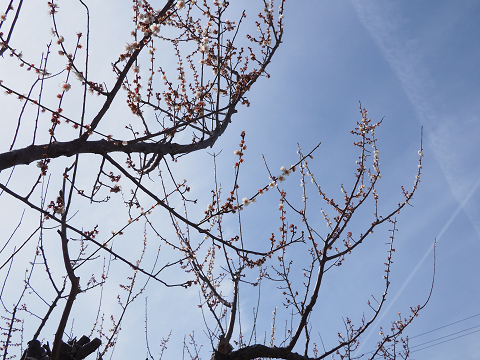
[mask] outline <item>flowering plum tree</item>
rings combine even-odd
[[[271,174],[268,184],[239,201],[240,171],[243,167],[246,148],[244,131],[236,154],[235,176],[225,200],[217,179],[205,208],[198,211],[198,200],[190,198],[191,184],[177,180],[184,156],[213,146],[237,115],[240,105],[249,106],[248,91],[262,77],[268,77],[267,68],[282,42],[284,1],[260,1],[260,14],[250,25],[245,11],[236,12],[227,1],[166,0],[159,9],[146,0],[133,0],[132,38],[119,53],[101,55],[109,60],[114,77],[99,79],[92,61],[90,11],[86,1],[79,0],[85,21],[84,30],[69,38],[62,7],[53,2],[48,3],[53,40],[35,62],[29,43],[14,43],[24,11],[23,1],[10,0],[0,18],[2,69],[20,65],[16,81],[7,73],[0,83],[8,98],[17,97],[21,103],[8,100],[8,107],[19,112],[8,147],[4,141],[0,160],[0,198],[4,208],[27,207],[32,220],[21,219],[2,241],[0,270],[4,281],[0,297],[3,308],[1,349],[5,360],[22,354],[25,359],[82,359],[96,351],[99,359],[114,351],[127,309],[148,289],[159,287],[169,292],[177,288],[200,291],[199,317],[204,320],[206,337],[211,344],[211,359],[320,359],[331,355],[350,359],[362,336],[378,317],[387,296],[396,221],[393,217],[411,200],[419,182],[422,150],[413,191],[404,190],[402,201],[385,213],[380,214],[376,186],[381,176],[375,133],[379,123],[371,122],[365,109],[360,107],[361,118],[353,132],[359,152],[354,181],[350,187],[341,186],[342,196],[339,201],[327,194],[316,180],[308,162],[314,151],[304,154],[299,147],[298,162]],[[311,341],[312,316],[327,269],[340,265],[382,224],[392,225],[382,296],[370,305],[373,314],[356,325],[347,318],[345,334],[339,334],[338,344],[320,351]],[[290,313],[290,325],[281,341],[276,340],[275,309],[270,340],[256,341],[258,307],[250,330],[241,325],[239,289],[259,286],[263,281],[278,284],[278,300]],[[251,239],[242,232],[241,214],[265,192],[279,194],[280,227],[267,239]],[[408,357],[408,342],[400,336],[423,306],[416,306],[410,316],[393,322],[391,333],[383,332],[373,357],[381,353],[385,358]],[[297,205],[281,185],[292,173],[300,177],[302,187],[301,202]],[[65,331],[74,317],[86,321],[91,331],[79,339]],[[351,228],[351,219],[371,204],[374,216],[358,232]],[[321,213],[329,231],[325,234],[309,216],[311,202],[324,204]],[[200,358],[198,344],[193,336],[182,344],[187,357]],[[290,260],[290,252],[303,253],[301,264]],[[310,181],[320,201],[308,200]],[[110,296],[120,309],[114,314],[107,304]],[[93,300],[99,302],[93,317],[87,316]],[[128,245],[118,240],[127,233],[132,239]],[[169,336],[161,341],[161,355],[165,349]],[[117,112],[123,100],[129,110]],[[236,219],[238,227],[232,227],[229,219]],[[26,83],[31,87],[25,94],[22,89]],[[128,221],[119,220],[126,211]],[[146,349],[151,356],[147,333]],[[214,165],[215,176],[221,170]],[[180,307],[193,307],[183,302]]]

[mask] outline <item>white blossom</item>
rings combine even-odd
[[[181,9],[185,8],[185,1],[183,0],[178,0],[176,4],[176,8],[180,10]]]
[[[80,72],[75,71],[73,72],[77,79],[81,81],[85,80],[84,79],[84,77],[82,73]]]
[[[54,212],[57,214],[62,215],[65,213],[65,208],[62,206],[58,206],[60,207],[55,208]]]
[[[59,84],[60,88],[64,91],[65,91],[65,92],[70,90],[71,89],[71,85],[65,82],[63,82]]]
[[[160,27],[159,24],[155,23],[154,23],[150,26],[150,30],[154,33],[156,34],[160,31]]]

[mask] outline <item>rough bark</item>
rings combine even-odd
[[[273,347],[269,347],[264,345],[258,344],[248,346],[224,355],[215,350],[214,354],[212,356],[212,360],[250,360],[260,358],[282,359],[289,360],[314,360],[306,356],[301,355],[297,353],[289,351],[285,348]]]

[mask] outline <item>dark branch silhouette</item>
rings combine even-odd
[[[235,14],[227,1],[166,0],[158,11],[146,0],[133,0],[132,37],[122,52],[91,59],[90,8],[81,0],[79,6],[85,19],[84,31],[72,39],[62,36],[70,32],[60,26],[63,9],[53,2],[47,2],[53,38],[36,64],[22,54],[33,45],[13,43],[24,9],[22,0],[11,0],[0,20],[0,62],[8,55],[19,64],[0,85],[9,97],[8,106],[14,108],[13,101],[22,101],[18,116],[13,136],[0,152],[0,199],[7,207],[14,201],[36,216],[37,222],[25,238],[18,240],[18,230],[31,226],[22,218],[0,251],[0,270],[4,276],[0,300],[4,312],[2,330],[6,338],[0,342],[4,360],[18,355],[24,360],[80,360],[96,352],[97,359],[107,358],[119,340],[126,313],[147,288],[159,285],[167,291],[179,287],[198,292],[200,303],[171,305],[199,307],[211,349],[203,355],[193,333],[183,340],[184,358],[222,360],[270,358],[293,360],[322,359],[335,354],[345,360],[359,357],[353,354],[366,330],[375,327],[388,295],[397,221],[395,217],[412,200],[421,176],[422,146],[420,142],[419,162],[413,189],[400,194],[401,202],[380,214],[378,207],[377,183],[381,177],[376,132],[380,124],[371,121],[366,110],[360,106],[360,118],[352,132],[359,153],[353,183],[349,189],[341,185],[342,198],[335,200],[323,190],[312,173],[309,159],[320,144],[305,155],[299,146],[298,162],[273,174],[265,161],[271,179],[257,191],[239,199],[240,173],[245,168],[246,134],[242,131],[235,155],[233,182],[223,191],[216,174],[222,172],[213,153],[215,181],[207,205],[190,196],[190,181],[179,180],[177,161],[187,161],[187,154],[213,147],[232,122],[242,116],[241,107],[249,105],[248,92],[262,77],[268,78],[268,66],[276,57],[284,36],[284,0],[258,1],[258,14],[252,22],[244,10]],[[372,311],[355,325],[346,317],[344,332],[338,334],[338,343],[330,344],[321,351],[312,342],[317,324],[311,317],[319,302],[327,271],[348,261],[349,255],[370,239],[373,232],[387,224],[391,225],[382,294],[368,303]],[[258,306],[253,313],[253,325],[248,330],[241,320],[241,295],[245,289],[258,287],[258,305],[263,295],[260,289],[264,281],[278,285],[275,297],[292,319],[279,340],[274,309],[270,338],[257,339],[259,315]],[[245,235],[242,213],[268,191],[280,196],[279,215],[280,226],[269,237]],[[412,307],[410,315],[393,322],[389,334],[382,332],[373,356],[379,354],[390,360],[409,356],[408,341],[403,332],[427,303]],[[288,177],[299,176],[303,191],[300,207],[281,185]],[[74,326],[73,318],[82,318],[84,309],[99,306],[87,336],[75,337],[87,332]],[[91,77],[91,68],[101,60],[111,65],[115,78],[109,83]],[[30,90],[27,95],[21,92],[16,71],[29,71]],[[93,225],[81,214],[97,208],[106,213]],[[318,216],[306,203],[319,205],[327,230],[318,228]],[[354,228],[352,219],[368,214],[369,205],[375,209],[369,220]],[[147,303],[145,299],[145,337],[148,356],[154,360],[149,344]],[[113,119],[112,112],[125,100],[122,119]],[[61,78],[60,93],[53,93],[49,85]],[[118,307],[115,313],[105,314],[105,301]],[[119,245],[119,237],[129,232],[129,246]],[[303,264],[290,261],[292,253],[303,254]],[[160,341],[160,359],[167,346],[170,335]],[[82,105],[79,114],[64,108],[73,103]],[[99,305],[92,305],[85,294],[96,294]],[[116,230],[105,231],[107,215]],[[55,50],[60,57],[60,65],[50,56]],[[96,100],[87,100],[87,93],[97,94]],[[119,292],[105,289],[112,283]]]

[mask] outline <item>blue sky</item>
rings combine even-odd
[[[233,175],[234,151],[242,130],[246,130],[246,162],[241,174],[240,194],[245,197],[269,181],[260,155],[264,154],[271,170],[296,162],[297,142],[305,152],[322,142],[311,163],[317,179],[327,191],[339,193],[340,183],[351,184],[357,156],[349,132],[359,119],[358,104],[359,100],[375,122],[385,118],[377,133],[382,167],[382,180],[379,190],[385,210],[401,200],[401,184],[408,189],[413,185],[420,145],[420,130],[423,125],[423,175],[411,207],[404,209],[399,216],[391,289],[384,317],[362,342],[360,352],[368,352],[378,339],[378,325],[386,327],[399,311],[406,315],[410,306],[422,304],[427,297],[432,276],[433,242],[438,241],[435,285],[430,302],[407,331],[410,336],[416,336],[463,319],[472,318],[412,339],[412,347],[480,324],[480,297],[480,167],[476,159],[480,153],[480,78],[479,3],[475,1],[443,1],[427,2],[407,1],[308,1],[298,5],[291,1],[286,3],[284,42],[269,68],[270,80],[262,79],[250,92],[251,108],[241,108],[226,133],[209,152],[222,152],[218,159],[220,177],[227,189]],[[326,345],[335,343],[337,332],[342,330],[342,317],[360,319],[370,295],[380,295],[388,231],[386,227],[349,259],[343,267],[330,274],[314,317],[318,331]],[[150,283],[148,294],[150,339],[165,337],[172,328],[172,339],[164,358],[180,358],[183,335],[193,331],[201,337],[203,322],[198,312],[188,307],[199,298],[196,292],[171,291]],[[92,74],[111,80],[110,64],[129,39],[130,2],[91,4],[92,40]],[[412,354],[415,359],[477,359],[480,352],[480,331]],[[267,212],[278,207],[278,197],[272,192],[244,212],[245,236],[268,239],[268,234],[279,226]],[[205,153],[184,158],[178,168],[178,178],[188,178],[195,195],[202,199],[212,187],[211,157]],[[26,42],[30,48],[41,49],[50,38],[46,4],[24,4],[31,18],[45,26],[33,27],[26,21],[14,40],[18,49]],[[114,357],[131,352],[131,341],[143,341],[143,322],[144,302],[142,298],[126,319]],[[66,34],[81,31],[82,21],[76,18],[79,5],[60,1],[59,21]],[[105,211],[79,208],[81,220],[104,224],[108,233],[115,221]],[[262,295],[263,329],[269,333],[271,313],[279,301],[275,296]],[[247,315],[256,304],[256,293],[246,288],[242,294],[242,312]],[[12,205],[17,212],[2,210],[2,217],[15,224],[22,206]],[[289,178],[286,187],[293,195],[298,189],[299,178]],[[5,124],[7,131],[0,135],[9,145],[13,124]],[[75,325],[85,332],[91,324],[82,324],[82,316],[76,316]],[[245,4],[253,19],[257,10],[253,0]],[[119,103],[112,116],[122,118],[125,110]],[[9,105],[10,98],[1,96],[2,110]],[[2,66],[0,78],[6,82],[9,75]],[[208,358],[209,347],[204,342],[203,357]],[[244,315],[244,327],[251,325],[251,319]],[[180,304],[180,310],[172,311],[171,303]],[[276,290],[265,284],[266,295]],[[8,121],[7,110],[2,117],[2,124]],[[11,203],[3,194],[0,201]],[[233,220],[229,225],[234,233],[235,225]],[[318,337],[311,340],[320,344]]]
[[[478,28],[475,19],[480,7],[474,2],[451,3],[447,2],[424,3],[389,1],[359,1],[347,3],[321,2],[314,11],[297,11],[291,16],[296,22],[292,36],[300,41],[293,40],[287,67],[293,71],[288,77],[302,79],[298,86],[315,99],[309,107],[308,100],[301,103],[310,110],[297,118],[304,119],[321,133],[327,131],[334,145],[345,132],[343,128],[352,117],[355,101],[361,100],[374,119],[385,117],[379,137],[384,141],[381,148],[384,173],[394,175],[390,179],[393,192],[396,180],[408,174],[413,151],[417,147],[420,126],[424,126],[424,171],[421,185],[413,209],[407,209],[399,218],[403,257],[397,263],[401,288],[431,247],[431,239],[438,238],[436,285],[431,302],[410,332],[412,336],[478,313],[478,284],[479,216],[479,168],[474,159],[479,152],[478,83]],[[478,333],[418,353],[417,358],[433,358],[440,354],[442,358],[477,358]],[[431,261],[431,254],[401,292],[392,308],[401,307],[411,298],[422,293],[421,278],[425,281]],[[332,145],[324,138],[321,151],[329,155]],[[450,326],[442,335],[449,335]],[[402,181],[408,186],[410,179]],[[293,104],[301,98],[296,96]]]
[[[345,171],[347,130],[355,119],[355,111],[359,99],[374,119],[385,118],[379,132],[384,179],[393,196],[401,183],[409,186],[419,143],[420,126],[424,126],[424,172],[413,208],[405,210],[399,217],[399,246],[402,250],[396,265],[398,286],[391,309],[392,315],[410,302],[421,302],[424,297],[431,270],[432,240],[437,238],[437,276],[432,300],[410,331],[411,337],[478,313],[479,290],[478,285],[479,216],[479,168],[474,159],[479,152],[478,83],[478,27],[475,20],[479,10],[478,4],[471,2],[452,4],[448,2],[423,3],[409,2],[354,1],[310,3],[308,9],[293,9],[288,18],[287,26],[293,22],[285,40],[284,55],[273,66],[274,95],[264,99],[269,109],[282,107],[275,118],[284,118],[289,125],[272,126],[266,121],[264,127],[287,148],[293,140],[312,146],[317,138],[323,142],[316,156],[328,165],[318,170],[339,174]],[[412,354],[417,358],[433,358],[441,354],[442,358],[476,358],[478,353],[478,333]],[[471,327],[463,322],[456,328],[449,327],[415,339],[414,345]],[[288,135],[279,135],[289,127]]]

